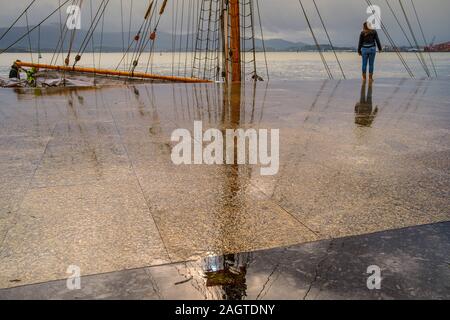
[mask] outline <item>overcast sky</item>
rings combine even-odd
[[[288,40],[312,43],[312,39],[300,9],[299,0],[259,0],[261,6],[263,26],[266,38],[282,38]],[[333,40],[338,45],[355,45],[363,22],[368,16],[366,12],[367,5],[366,0],[316,0]],[[429,42],[436,35],[436,42],[450,41],[450,21],[449,17],[450,5],[450,0],[413,0],[419,13]],[[111,0],[106,13],[105,26],[106,30],[121,31],[121,2],[126,13],[125,23],[128,31],[128,17],[131,2],[133,2],[133,29],[137,29],[143,18],[148,0]],[[1,0],[0,27],[8,27],[32,0]],[[29,17],[30,24],[38,23],[47,15],[57,7],[60,0],[37,0],[30,10]],[[382,18],[395,40],[400,44],[405,44],[403,36],[386,4],[386,0],[372,0],[372,3],[380,6],[382,10]],[[303,0],[314,27],[321,42],[324,42],[324,35],[320,27],[320,23],[311,0]],[[95,9],[102,0],[84,0],[84,4],[82,9],[83,25],[89,27],[90,19],[90,1],[92,2]],[[160,30],[171,32],[172,26],[172,10],[170,6],[161,20]],[[419,40],[419,31],[410,0],[402,0],[407,10]],[[392,4],[402,23],[406,23],[400,9],[398,0],[387,0]],[[202,0],[169,0],[169,3],[185,3],[186,8],[190,2]],[[53,22],[59,21],[59,16],[54,16]],[[25,25],[24,18],[19,25]]]

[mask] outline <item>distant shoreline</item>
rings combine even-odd
[[[266,50],[267,53],[307,53],[309,52],[314,53],[320,52],[317,50]],[[418,52],[427,53],[449,53],[449,51],[430,51],[432,52],[424,51],[399,50],[399,52],[404,53],[414,53]],[[12,49],[3,53],[23,53],[25,54],[30,53],[30,51],[23,49]],[[357,53],[357,49],[337,49],[334,51],[343,53],[347,52],[350,53]],[[96,51],[93,53],[119,53],[123,54],[123,52],[119,50],[103,50],[101,51]],[[54,49],[42,49],[40,52],[42,54],[53,54],[55,53]],[[159,53],[180,53],[179,51],[170,51],[163,50],[159,51],[153,51]],[[388,51],[384,51],[384,53],[394,53],[397,51],[390,50]],[[329,53],[334,52],[330,50],[323,50],[322,52]],[[86,51],[85,54],[92,54],[92,51]],[[256,53],[263,53],[264,51],[257,50]],[[33,51],[31,53],[35,54],[39,54],[39,52]],[[187,51],[188,53],[192,53],[195,51]],[[0,48],[0,52],[5,49]],[[187,53],[183,51],[181,53]],[[143,53],[148,53],[147,51]]]

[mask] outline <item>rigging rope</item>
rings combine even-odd
[[[178,0],[174,1],[173,0],[172,13],[172,69],[172,75],[174,75],[175,71],[174,67],[175,63],[175,46],[177,37],[176,33],[178,21]]]
[[[38,63],[39,61],[42,57],[41,50],[41,28],[39,25],[38,32]]]
[[[101,32],[100,43],[99,58],[98,65],[100,69],[101,67],[101,61],[103,48],[104,30],[105,14],[103,14],[102,17],[102,23]],[[106,10],[106,7],[105,8]]]
[[[80,47],[80,49],[76,57],[74,62],[73,67],[81,60],[81,57],[84,53],[86,49],[89,42],[93,36],[96,29],[100,21],[104,19],[104,15],[106,8],[111,0],[102,0],[101,4],[100,5],[94,18],[95,22],[93,21],[90,26],[86,35]],[[103,37],[103,32],[102,34],[102,39]],[[101,53],[100,51],[100,55],[101,57]]]
[[[68,52],[65,61],[65,65],[68,66],[70,62],[70,57],[74,41],[76,32],[76,28],[73,28],[71,35]],[[80,0],[80,5],[79,3],[80,8],[81,8],[83,0]]]
[[[30,51],[31,60],[33,63],[33,54],[31,40],[31,36],[29,27],[28,14],[26,10],[25,15],[27,28],[28,34],[29,51]]]
[[[143,37],[142,47],[136,59],[133,63],[133,71],[134,71],[142,54],[150,41],[152,41],[152,45],[150,49],[149,55],[146,68],[146,74],[148,71],[148,67],[152,56],[151,54],[153,50],[156,38],[156,34],[158,23],[159,25],[159,19],[157,22],[152,32],[149,31],[152,29],[152,24],[153,18],[158,4],[157,0],[155,5],[153,1],[151,1],[146,16],[145,16],[148,21],[148,25]],[[161,14],[164,13],[165,7],[166,4],[163,3],[164,9]]]
[[[0,37],[0,41],[4,38],[15,25],[22,17],[24,15],[25,15],[28,10],[36,1],[37,0],[33,0],[16,19],[4,33]]]
[[[412,6],[417,20],[423,39],[425,47],[426,46],[428,45],[422,26],[414,1],[415,0],[411,0]],[[430,52],[428,52],[429,58],[431,62],[433,69],[434,72],[436,77],[438,76],[435,64],[433,60]]]
[[[420,51],[420,47],[416,37],[413,30],[412,26],[410,22],[406,11],[403,4],[402,0],[399,0],[399,2],[400,6],[405,18],[407,25],[409,29],[414,42],[419,53],[420,57],[423,62],[424,66],[426,66],[426,73],[428,77],[431,77],[431,74],[424,58],[421,52]]]
[[[252,33],[252,37],[253,53],[253,61],[254,73],[253,77],[255,82],[258,80],[258,76],[256,70],[257,70],[256,57],[256,52],[255,33],[255,20],[254,13],[253,0],[249,0],[251,20]]]
[[[386,27],[383,22],[384,21],[379,21],[382,29],[388,40],[405,68],[407,72],[411,78],[414,78],[414,74],[413,73],[406,62],[406,61],[400,52],[394,41],[390,35]],[[365,0],[367,4],[371,7],[373,7],[373,5],[371,1],[369,0]]]
[[[303,5],[302,0],[299,0],[300,5],[304,15],[309,28],[313,38],[316,46],[318,50],[322,61],[330,79],[333,79],[333,76],[329,67],[326,61],[322,51],[319,43],[315,35],[311,24],[306,11]]]
[[[137,33],[134,38],[130,38],[128,47],[126,51],[119,62],[115,69],[116,70],[118,69],[126,57],[128,58],[129,53],[132,46],[135,41],[138,42],[140,39],[143,26],[144,28],[145,21],[144,19]],[[137,47],[137,44],[136,45]]]
[[[131,0],[130,5],[129,21],[128,38],[128,43],[131,43],[131,32],[132,22],[133,4],[133,0]],[[126,63],[128,66],[129,62],[129,54],[127,51],[126,56]],[[129,51],[129,48],[128,49]]]
[[[92,49],[93,67],[95,71],[96,69],[95,52],[95,50],[94,37],[92,37],[91,45]],[[90,14],[91,24],[93,20],[93,4],[92,0],[90,0]],[[95,82],[96,72],[95,74],[94,72],[94,84]]]
[[[56,63],[59,57],[60,54],[62,58],[62,64],[64,64],[64,46],[65,38],[67,34],[68,30],[67,27],[67,21],[68,21],[70,17],[68,15],[66,19],[63,27],[62,21],[62,17],[61,8],[60,6],[59,10],[60,30],[60,36],[58,40],[58,42],[54,51],[52,57],[50,64],[52,65],[55,60],[55,64]],[[79,0],[73,0],[71,5],[75,5],[75,3]],[[59,5],[61,6],[61,0],[59,0]]]
[[[66,0],[64,3],[47,16],[38,24],[29,30],[30,31],[20,37],[14,42],[6,48],[1,51],[0,54],[2,54],[6,52],[22,40],[41,25],[45,22],[51,17],[63,6],[71,0]]]
[[[344,74],[343,68],[337,54],[335,49],[332,43],[331,38],[325,25],[324,21],[320,12],[317,5],[315,0],[312,0],[319,17],[324,30],[328,40],[331,48],[333,52],[339,67],[343,77],[343,79],[346,79],[345,72]]]
[[[61,41],[63,36],[64,30],[64,28],[62,24],[62,15],[61,8],[58,9],[59,13],[60,29],[60,36],[59,41]],[[53,62],[53,58],[56,53],[56,50],[58,50],[58,46],[57,44],[54,55],[52,56],[52,60]],[[61,6],[61,0],[58,0],[59,5]],[[61,51],[61,56],[63,53],[61,49]]]
[[[269,80],[270,79],[269,74],[268,63],[266,51],[264,35],[262,25],[261,15],[260,11],[259,0],[256,0],[257,11],[258,13],[258,18],[260,27],[261,37],[264,54],[265,64],[266,68],[267,80]]]
[[[179,48],[178,53],[179,51],[178,64],[178,69],[177,74],[180,75],[181,63],[182,42],[183,38],[183,33],[184,15],[184,5],[185,1],[182,1],[181,8],[181,15],[180,28],[180,32],[179,37],[180,35],[179,44]]]
[[[185,56],[185,60],[184,75],[186,78],[187,72],[188,58],[188,54],[190,37],[189,33],[191,29],[191,18],[193,18],[193,16],[189,10],[189,8],[195,9],[194,8],[194,6],[192,6],[192,0],[189,0],[188,7],[188,15],[187,30],[186,39]]]
[[[147,44],[151,39],[152,43],[150,49],[148,62],[146,68],[146,73],[148,72],[149,64],[153,56],[153,51],[155,47],[156,37],[157,30],[159,26],[162,15],[165,13],[165,10],[167,6],[168,0],[164,0],[162,4],[160,9],[158,18],[155,24],[155,26],[151,35],[147,41]],[[154,11],[155,12],[156,10],[156,5]]]
[[[402,25],[388,0],[385,0],[387,5],[395,19],[402,32],[411,48],[413,45],[406,32]],[[419,52],[415,52],[415,54],[418,60],[425,72],[426,74],[427,66],[423,64],[423,62],[418,53]]]
[[[55,57],[55,56],[57,52],[59,57],[59,45],[62,40],[63,35],[64,31],[63,31],[64,29],[62,25],[62,21],[61,4],[61,0],[58,0],[58,3],[60,7],[58,10],[59,12],[60,32],[60,36],[58,40],[58,42],[55,48],[55,50],[52,56],[52,58],[50,64],[52,64]],[[45,78],[48,79],[48,74],[49,70],[46,70],[45,74]],[[61,49],[61,51],[61,56],[63,53]]]
[[[123,4],[123,0],[120,0],[120,4],[121,20],[121,27],[122,45],[122,52],[125,52],[125,42],[124,25],[124,15]],[[124,69],[125,71],[125,67],[124,65]]]

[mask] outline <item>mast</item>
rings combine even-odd
[[[240,23],[240,6],[239,0],[229,0],[229,6],[230,28],[230,50],[229,54],[231,57],[231,81],[234,83],[241,82],[241,46]]]
[[[33,67],[39,69],[52,70],[66,72],[77,72],[81,73],[101,75],[123,77],[127,78],[146,79],[150,79],[155,80],[176,82],[185,83],[210,83],[210,80],[206,80],[194,78],[184,77],[171,76],[167,76],[152,74],[141,72],[132,72],[113,70],[106,69],[88,68],[84,67],[60,66],[46,64],[32,63],[19,61],[15,61],[16,65],[20,67]]]

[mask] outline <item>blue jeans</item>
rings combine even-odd
[[[374,65],[376,53],[376,47],[365,48],[363,47],[361,51],[362,51],[362,57],[363,61],[362,66],[362,73],[366,73],[367,71],[367,64],[369,64],[369,73],[373,74],[374,70]]]

